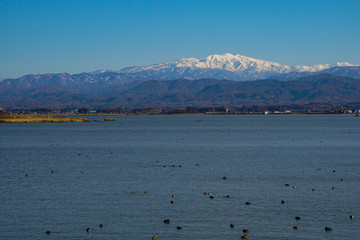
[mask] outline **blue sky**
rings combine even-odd
[[[137,0],[120,1],[72,1],[62,0],[34,1],[0,0],[0,78],[18,77],[26,74],[67,72],[72,73],[86,72],[101,69],[118,70],[126,66],[143,65],[174,60],[185,57],[205,57],[211,54],[234,53],[290,65],[310,65],[346,61],[360,65],[360,1],[304,0],[300,1],[290,0],[273,1],[267,0],[243,0],[165,1]]]

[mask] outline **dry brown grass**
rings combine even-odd
[[[55,117],[51,115],[0,115],[0,123],[26,123],[45,122],[88,122],[89,120],[85,118],[73,118],[59,117]]]

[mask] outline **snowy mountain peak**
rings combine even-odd
[[[293,66],[283,65],[279,63],[252,58],[238,54],[234,55],[230,53],[226,53],[221,55],[217,54],[210,55],[204,58],[199,59],[195,58],[182,58],[178,60],[169,62],[145,66],[131,67],[122,69],[118,72],[137,74],[150,78],[162,80],[167,80],[183,78],[190,79],[209,78],[235,80],[251,80],[265,78],[279,74],[293,72],[314,72],[323,70],[337,66],[355,66],[347,62],[340,62],[332,64],[326,64],[309,66],[301,65]]]

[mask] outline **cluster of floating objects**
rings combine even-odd
[[[241,239],[247,239],[248,237],[249,236],[245,233],[249,233],[249,229],[243,229],[243,235],[241,235]],[[210,199],[213,199],[214,197],[212,192],[203,192],[203,195],[208,195]],[[323,229],[327,232],[331,232],[333,229],[327,226]],[[297,230],[301,229],[299,225],[295,225],[294,227],[293,225],[293,229]],[[168,219],[163,220],[164,224],[170,224],[170,220]],[[89,233],[93,230],[91,228],[87,228],[85,232]],[[295,220],[301,220],[301,216],[297,216],[296,215]],[[177,231],[182,229],[181,225],[176,227]],[[45,233],[48,235],[50,235],[52,231],[48,230]],[[354,219],[354,216],[350,214],[349,219],[352,220]],[[245,205],[251,205],[251,202],[246,201],[248,202],[245,202]],[[177,196],[173,193],[170,197],[174,198]],[[105,226],[101,223],[98,227],[102,228]],[[234,224],[230,224],[230,228],[234,228],[235,226]],[[157,240],[157,236],[153,236],[152,238],[153,240]],[[226,175],[221,179],[226,180],[228,180],[227,179]],[[285,200],[281,200],[281,204],[285,204]],[[28,177],[30,176],[27,172],[24,177]],[[296,190],[296,185],[293,185],[292,188]],[[174,205],[174,203],[173,199],[169,202]],[[50,173],[54,173],[55,171],[50,169]],[[279,175],[279,179],[283,179],[284,177]],[[285,186],[290,186],[290,184],[286,182]],[[321,168],[317,168],[316,171],[321,171]],[[149,192],[145,189],[144,194],[146,194]],[[230,195],[226,195],[225,198],[230,198]],[[316,191],[315,187],[314,189],[313,187],[312,192]],[[135,194],[134,190],[133,192],[132,190],[131,195]],[[81,171],[81,175],[82,174],[86,173],[83,171]],[[343,177],[342,179],[341,177],[340,181],[344,181]],[[171,167],[176,167],[175,165],[171,165]],[[331,171],[336,173],[336,170]],[[157,161],[158,164],[161,161]],[[200,164],[196,164],[197,167]],[[178,167],[182,167],[180,164]],[[336,187],[332,187],[333,190]],[[167,166],[162,166],[165,167]]]

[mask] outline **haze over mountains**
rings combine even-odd
[[[121,106],[126,107],[138,107],[159,106],[163,107],[182,106],[222,106],[220,105],[235,106],[247,104],[290,104],[329,103],[340,104],[354,102],[360,102],[360,66],[355,66],[347,62],[309,66],[290,66],[238,55],[225,54],[221,55],[211,55],[203,59],[186,58],[171,62],[139,67],[127,67],[119,71],[101,70],[89,73],[71,74],[64,73],[53,74],[28,75],[15,79],[7,79],[0,82],[0,107],[7,109],[44,107],[62,108],[73,107],[85,107],[96,108]],[[268,80],[254,81],[259,79],[266,79]]]

